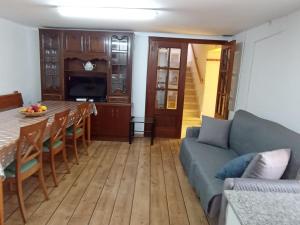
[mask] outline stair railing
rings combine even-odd
[[[195,52],[193,44],[191,44],[192,54],[193,52],[193,58],[196,69],[197,74],[201,83],[205,82],[204,81],[204,79],[201,75],[198,63],[198,59]]]

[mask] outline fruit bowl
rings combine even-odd
[[[47,112],[47,107],[43,105],[39,104],[35,104],[37,105],[33,105],[26,107],[22,108],[20,112],[22,114],[26,116],[27,117],[37,117],[45,115]]]

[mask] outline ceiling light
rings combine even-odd
[[[119,20],[150,20],[155,19],[159,12],[157,10],[151,9],[146,9],[124,8],[112,8],[90,7],[76,7],[60,6],[58,7],[57,8],[58,12],[63,16],[70,17],[98,19]]]
[[[55,6],[59,6],[80,7],[96,7],[117,8],[141,8],[146,9],[144,8],[150,9],[157,8],[161,8],[161,7],[160,3],[159,5],[156,0],[115,0],[111,1],[103,0],[34,0],[37,1],[41,1],[46,2],[47,5]]]

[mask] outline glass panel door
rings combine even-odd
[[[156,96],[156,109],[160,109],[175,110],[177,109],[178,94],[179,78],[180,71],[181,49],[179,48],[158,48],[157,69],[157,73]]]
[[[48,35],[44,34],[43,36],[44,54],[44,66],[43,64],[45,77],[44,79],[45,83],[44,84],[44,88],[49,91],[57,91],[59,90],[61,85],[60,82],[60,69],[59,64],[60,66],[59,57],[60,59],[59,50],[59,35]]]
[[[115,35],[111,37],[111,64],[112,68],[111,83],[111,93],[116,95],[121,94],[126,94],[128,89],[127,84],[127,78],[128,56],[128,50],[129,38],[126,36],[119,37]]]

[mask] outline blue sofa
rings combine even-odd
[[[290,162],[282,178],[283,179],[295,180],[300,164],[300,134],[292,131],[279,124],[263,119],[245,111],[240,110],[236,112],[232,121],[229,138],[229,149],[224,149],[209,145],[197,142],[197,138],[202,129],[198,127],[188,128],[186,136],[181,143],[180,156],[181,162],[190,182],[200,199],[201,204],[210,218],[214,218],[219,214],[224,186],[224,181],[215,178],[216,173],[224,164],[238,156],[252,152],[260,152],[282,148],[290,148],[292,151]],[[239,179],[228,179],[225,183],[226,189],[234,189],[234,183],[239,181]],[[248,180],[239,178],[243,183],[252,185],[260,183],[262,181]],[[288,181],[289,185],[296,184],[299,190],[299,182]],[[277,185],[277,182],[271,182],[267,186],[272,189],[272,185]]]

